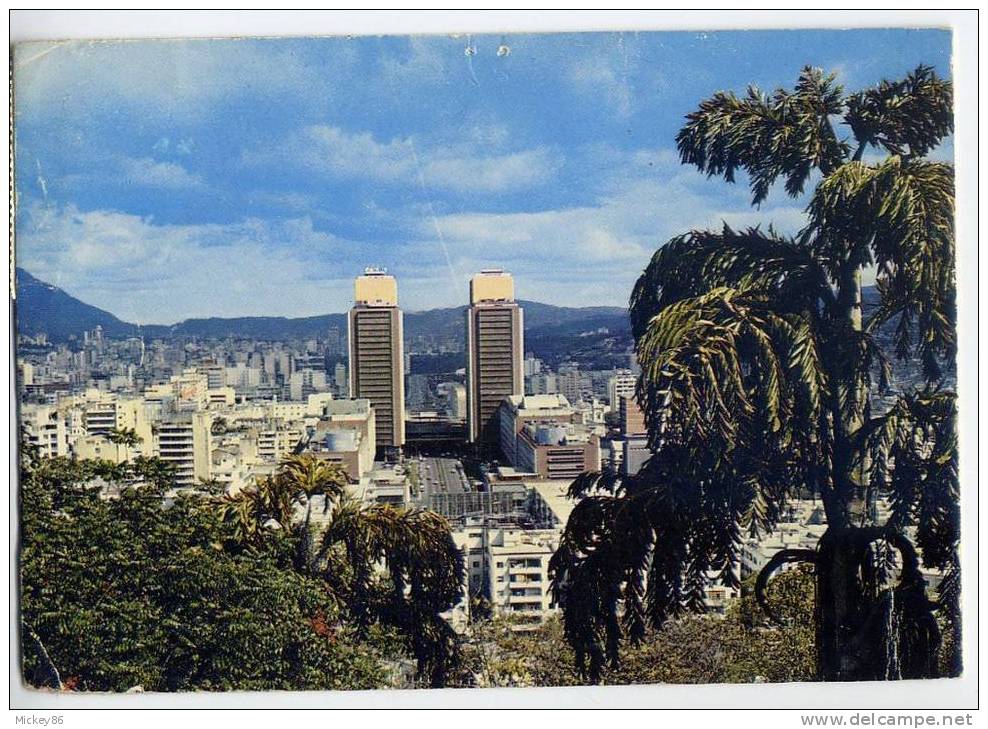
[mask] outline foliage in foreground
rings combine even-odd
[[[456,635],[441,614],[462,599],[463,557],[453,541],[447,520],[435,512],[382,504],[364,505],[348,494],[346,473],[339,466],[306,454],[287,457],[275,475],[222,502],[218,512],[242,543],[256,546],[281,541],[291,545],[293,569],[302,575],[320,579],[346,608],[348,619],[362,632],[376,625],[385,626],[399,635],[417,662],[417,680],[436,688],[444,686],[459,660]]]
[[[937,676],[943,623],[959,646],[959,495],[954,393],[943,388],[943,364],[952,362],[956,353],[955,306],[954,185],[952,165],[925,157],[953,131],[951,84],[923,65],[905,78],[847,95],[832,75],[806,67],[792,90],[714,94],[689,115],[677,139],[682,162],[730,182],[745,173],[757,206],[777,182],[794,198],[817,179],[807,209],[808,226],[794,238],[759,229],[688,232],[657,250],[632,292],[630,310],[641,374],[636,396],[645,414],[653,456],[639,474],[626,478],[590,473],[574,482],[570,495],[579,499],[550,567],[567,634],[580,670],[594,681],[619,660],[622,641],[643,642],[649,631],[684,613],[702,609],[705,588],[713,578],[733,587],[744,532],[770,532],[791,500],[811,492],[822,501],[828,527],[816,550],[783,550],[764,568],[766,578],[787,562],[814,564],[817,676],[826,680],[871,680]],[[924,382],[883,412],[872,411],[874,397],[890,395],[891,356],[919,361]],[[865,319],[862,308],[862,273],[869,266],[875,273],[880,304]],[[920,565],[945,572],[936,601],[929,600]],[[893,327],[894,352],[885,352],[875,335],[881,326]],[[881,520],[876,505],[881,498],[891,503],[891,516]],[[849,127],[854,140],[841,138],[835,121]]]
[[[753,596],[751,582],[746,583],[744,596],[730,607],[725,617],[691,614],[667,622],[661,629],[648,631],[646,638],[637,645],[624,644],[621,664],[603,669],[601,684],[793,682],[813,680],[815,658],[812,622],[812,575],[800,568],[783,574],[770,585],[768,600],[785,625],[769,624]],[[487,687],[510,686],[573,686],[587,683],[577,669],[573,650],[566,640],[563,623],[557,618],[549,621],[535,632],[523,633],[512,631],[509,619],[497,618],[476,628],[464,650],[463,685]]]
[[[387,685],[379,642],[371,635],[359,636],[343,622],[344,609],[322,582],[291,570],[291,551],[277,540],[256,548],[230,549],[232,535],[198,499],[178,498],[163,509],[161,488],[168,483],[165,470],[160,481],[122,490],[120,498],[101,498],[97,487],[85,487],[93,475],[116,473],[108,464],[52,459],[26,462],[22,471],[21,620],[25,680],[34,685],[93,691],[125,691],[137,686],[149,691],[373,688]]]

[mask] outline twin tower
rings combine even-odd
[[[514,299],[512,276],[499,269],[484,269],[470,280],[470,304],[466,312],[467,352],[467,434],[470,442],[492,444],[498,443],[497,410],[505,397],[523,393],[523,312]],[[379,453],[395,452],[405,443],[403,320],[398,304],[396,279],[382,270],[367,269],[355,281],[355,303],[348,316],[349,384],[351,397],[369,399],[376,415],[377,449]]]

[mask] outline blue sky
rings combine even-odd
[[[744,181],[732,186],[679,165],[673,141],[685,115],[715,90],[790,86],[806,63],[834,71],[851,91],[927,63],[949,76],[950,34],[934,30],[687,32],[45,43],[19,44],[15,50],[17,264],[70,293],[132,322],[167,323],[198,316],[309,315],[345,310],[352,302],[352,278],[369,265],[385,266],[398,277],[401,303],[409,311],[464,303],[469,275],[483,267],[500,266],[514,273],[518,296],[563,305],[625,305],[633,282],[657,246],[690,228],[772,222],[786,232],[800,228],[804,202],[778,193],[754,211]]]

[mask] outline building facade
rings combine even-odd
[[[198,481],[210,479],[211,443],[212,439],[211,428],[213,418],[209,412],[176,413],[162,420],[158,425],[156,436],[157,456],[175,468],[174,482],[178,486],[187,487],[195,485]]]
[[[378,269],[366,269],[365,274],[355,280],[355,304],[348,316],[349,368],[349,393],[352,398],[368,399],[375,414],[376,445],[379,454],[392,453],[402,447],[405,441],[403,327],[402,311],[398,308],[397,285],[395,278]]]
[[[502,453],[515,468],[525,473],[534,474],[543,479],[574,479],[585,471],[599,470],[600,454],[599,440],[592,427],[582,423],[582,417],[562,395],[514,396],[504,398],[498,412],[500,445]]]
[[[621,398],[632,398],[635,396],[637,381],[637,376],[629,371],[625,372],[620,372],[608,379],[608,399],[612,410],[616,410],[619,406]]]
[[[467,430],[469,441],[496,446],[499,440],[498,408],[505,397],[524,394],[524,369],[523,312],[514,299],[513,277],[499,269],[487,269],[472,278],[470,284],[470,305],[467,310]]]

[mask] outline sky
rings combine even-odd
[[[806,200],[788,198],[780,188],[756,210],[743,177],[734,186],[679,163],[674,140],[686,114],[717,90],[791,87],[805,64],[833,71],[849,91],[901,76],[923,62],[950,76],[950,31],[881,29],[841,31],[666,32],[34,43],[15,46],[16,255],[19,267],[131,322],[170,324],[193,316],[304,316],[343,311],[353,303],[352,279],[368,266],[384,267],[398,278],[401,307],[415,311],[466,303],[468,277],[483,268],[501,267],[515,275],[517,297],[565,306],[626,305],[633,283],[659,245],[691,229],[772,224],[785,233],[801,228]]]

